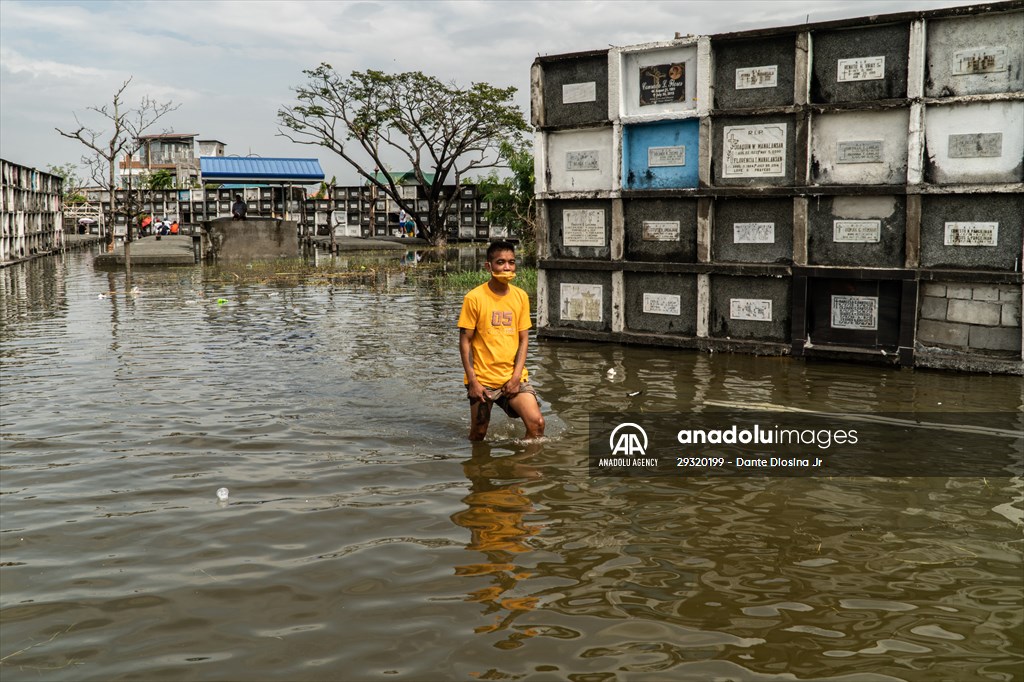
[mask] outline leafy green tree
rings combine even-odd
[[[83,193],[84,182],[78,174],[78,164],[70,163],[58,165],[48,165],[46,172],[59,177],[62,179],[62,200],[64,204],[83,203],[87,200]]]
[[[160,169],[145,177],[142,182],[143,186],[147,189],[154,190],[159,190],[174,189],[175,185],[175,179],[174,174],[167,169]]]
[[[531,149],[525,144],[514,144],[510,142],[503,142],[500,147],[500,157],[508,167],[509,175],[500,178],[496,171],[492,171],[480,184],[480,195],[489,202],[488,218],[491,224],[507,227],[511,236],[518,238],[528,248],[532,248],[536,242],[536,207],[534,195],[535,179],[534,159]]]
[[[528,127],[519,107],[511,102],[516,88],[497,88],[485,83],[474,83],[465,89],[419,72],[392,74],[370,70],[343,77],[324,62],[315,69],[304,71],[308,82],[295,89],[297,103],[278,110],[281,135],[294,142],[326,147],[340,156],[363,178],[412,216],[418,216],[414,199],[403,199],[391,173],[377,172],[388,167],[387,158],[397,157],[412,170],[419,184],[425,189],[428,221],[417,226],[433,245],[447,242],[446,217],[458,199],[455,193],[445,194],[444,185],[458,185],[467,173],[500,165],[499,147],[502,142],[518,140]]]
[[[321,181],[320,185],[317,191],[311,198],[318,199],[327,199],[331,197],[333,189],[336,184],[336,176],[332,176],[331,181]]]

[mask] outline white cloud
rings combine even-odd
[[[38,2],[11,2],[6,0],[0,4],[0,20],[10,26],[17,26],[21,32],[39,32],[52,34],[58,32],[68,35],[74,35],[81,32],[94,30],[95,25],[92,20],[93,13],[88,8],[67,4],[58,7],[48,3]]]
[[[13,75],[37,78],[64,80],[75,80],[85,78],[106,78],[112,75],[108,70],[73,63],[61,62],[48,59],[33,59],[7,47],[0,47],[0,69],[8,72]]]

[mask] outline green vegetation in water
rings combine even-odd
[[[424,260],[414,264],[404,261],[398,257],[382,257],[380,253],[364,252],[358,255],[345,254],[334,259],[322,258],[318,264],[305,259],[285,259],[239,263],[225,262],[205,270],[205,280],[213,282],[225,282],[235,284],[332,284],[344,282],[377,285],[387,276],[404,273],[410,283],[434,286],[442,290],[467,291],[487,281],[489,275],[486,270],[450,270],[451,262]],[[517,270],[515,285],[526,290],[531,297],[536,297],[537,268],[521,266]]]
[[[467,291],[488,281],[490,274],[485,270],[447,272],[438,278],[438,283],[441,288],[448,290],[462,290]],[[512,283],[528,292],[531,297],[535,295],[537,284],[537,268],[525,267],[517,267],[516,276]]]
[[[327,261],[317,264],[301,259],[280,259],[271,261],[256,261],[244,263],[230,263],[220,264],[207,270],[205,277],[206,281],[254,284],[283,283],[328,283],[350,280],[359,280],[373,281],[379,273],[399,272],[403,269],[398,262],[386,262],[370,259],[348,259],[345,263]]]

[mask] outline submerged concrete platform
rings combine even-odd
[[[161,265],[194,265],[197,261],[195,249],[193,245],[193,237],[186,235],[166,235],[159,238],[152,236],[144,237],[132,242],[130,252],[132,266]],[[120,244],[110,253],[102,253],[97,256],[95,262],[96,266],[123,266],[125,262],[124,244]]]
[[[63,247],[66,251],[104,243],[105,237],[95,234],[63,234]]]
[[[340,252],[363,251],[384,251],[388,250],[401,251],[418,248],[425,248],[430,245],[426,240],[418,238],[382,237],[367,237],[335,236],[335,243]],[[330,250],[331,236],[308,237],[309,242],[315,244],[319,249]]]
[[[0,267],[5,267],[29,261],[44,256],[51,256],[66,251],[75,250],[101,244],[104,238],[100,235],[88,234],[84,235],[70,234],[65,233],[61,239],[61,243],[34,251],[24,256],[0,261]]]

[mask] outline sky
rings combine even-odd
[[[519,89],[515,100],[529,119],[530,69],[535,57],[672,39],[676,33],[700,35],[973,4],[970,0],[787,0],[484,1],[480,0],[441,1],[217,0],[47,2],[38,0],[0,0],[0,156],[9,161],[42,169],[51,164],[79,163],[85,147],[61,136],[54,129],[75,130],[77,121],[99,127],[101,122],[87,108],[107,104],[124,80],[132,78],[126,101],[136,106],[144,95],[181,105],[149,132],[197,133],[200,138],[224,141],[227,155],[318,158],[328,178],[336,176],[338,184],[356,183],[356,175],[341,158],[320,147],[296,144],[280,136],[276,112],[294,101],[294,88],[306,82],[302,71],[326,62],[342,74],[369,69],[396,72],[416,70],[465,86],[475,81]]]

